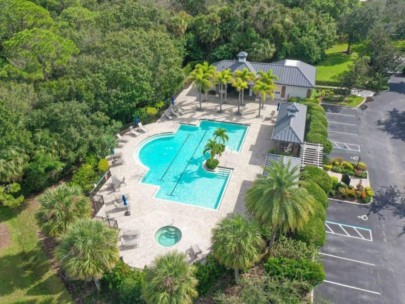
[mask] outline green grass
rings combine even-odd
[[[327,50],[326,51],[327,57],[316,66],[317,70],[317,74],[316,79],[317,84],[324,85],[339,86],[340,84],[339,78],[344,72],[348,70],[349,65],[350,65],[354,62],[358,55],[353,48],[350,55],[346,54],[347,47],[347,43],[340,43]]]
[[[5,304],[11,303],[30,304],[61,303],[74,303],[64,286],[56,274],[55,270],[51,268],[50,262],[42,248],[38,236],[38,228],[35,222],[34,215],[36,208],[35,203],[24,203],[23,207],[19,210],[11,210],[0,206],[0,223],[6,223],[10,232],[11,240],[10,245],[0,250],[0,303]]]
[[[350,107],[355,107],[359,105],[364,99],[363,97],[353,95],[349,95],[351,96],[346,97],[344,101],[339,103],[340,105]]]

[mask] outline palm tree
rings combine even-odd
[[[273,86],[275,81],[279,79],[277,75],[273,74],[272,70],[268,70],[267,72],[261,71],[258,72],[259,77],[258,77],[257,81],[259,80],[264,83],[269,84],[267,85]],[[261,106],[262,108],[264,107],[264,103],[263,102]],[[274,92],[276,88],[274,85],[274,89],[273,92]],[[273,98],[274,100],[274,97]]]
[[[230,69],[229,69],[224,70],[224,71],[216,73],[215,76],[214,82],[218,84],[219,84],[220,98],[220,110],[217,112],[222,113],[223,95],[223,90],[225,90],[225,95],[227,90],[227,85],[232,82],[232,75]]]
[[[276,86],[275,84],[271,84],[265,83],[260,80],[257,80],[255,84],[253,90],[255,94],[260,94],[261,100],[260,98],[259,105],[259,110],[258,117],[260,117],[261,113],[261,109],[264,104],[265,101],[268,94],[270,96],[273,101],[274,97],[274,91],[276,90]]]
[[[255,78],[255,73],[251,72],[248,68],[244,68],[243,70],[239,70],[235,71],[235,77],[238,78],[242,79],[244,81],[248,84],[254,80]],[[244,91],[245,89],[243,87],[241,94],[242,92],[241,104],[244,105]]]
[[[290,162],[286,164],[282,162],[274,162],[271,168],[267,169],[267,176],[259,178],[246,193],[245,199],[247,209],[259,223],[270,228],[272,233],[270,241],[270,247],[274,244],[275,237],[278,232],[285,233],[289,231],[299,230],[303,228],[309,219],[314,213],[314,203],[313,198],[303,187],[299,187],[299,166],[292,167]]]
[[[199,93],[199,106],[200,104],[199,110],[202,110],[202,92],[208,90],[211,86],[211,81],[208,74],[204,73],[204,71],[200,68],[201,69],[196,69],[191,72],[188,78],[191,82],[192,80],[194,84],[198,89]]]
[[[22,178],[27,161],[28,157],[22,152],[14,149],[4,150],[0,152],[0,183],[7,183],[19,181]]]
[[[217,128],[214,133],[214,138],[215,140],[220,139],[221,143],[224,144],[229,140],[229,137],[227,133],[227,130],[223,128]]]
[[[106,271],[111,270],[119,259],[119,254],[117,246],[118,238],[118,231],[107,226],[103,222],[89,219],[83,219],[76,222],[70,226],[66,233],[61,239],[59,244],[56,249],[56,256],[65,272],[70,278],[82,280],[99,279]]]
[[[238,110],[236,114],[237,115],[241,115],[240,110],[241,98],[241,94],[242,90],[246,89],[248,86],[247,82],[242,80],[241,78],[236,78],[232,84],[233,87],[239,92],[238,103]]]
[[[198,295],[196,288],[198,282],[195,277],[194,274],[196,270],[195,267],[187,263],[184,254],[174,251],[172,251],[163,256],[156,258],[152,266],[145,269],[145,277],[144,281],[143,295],[147,303],[162,304],[191,304]]]
[[[212,250],[214,257],[222,264],[227,267],[234,269],[235,275],[235,281],[239,284],[239,270],[251,267],[256,262],[260,259],[262,250],[266,244],[262,238],[259,227],[254,223],[249,221],[240,215],[235,215],[235,216],[223,219],[213,230],[212,243],[213,243]]]
[[[201,69],[203,72],[206,78],[210,81],[210,85],[208,86],[204,86],[203,90],[205,94],[206,102],[208,99],[208,92],[212,85],[212,81],[214,80],[216,72],[216,68],[214,65],[210,65],[206,60],[203,64],[196,64],[195,69]]]
[[[218,143],[215,139],[209,139],[207,143],[204,148],[203,152],[204,156],[208,151],[210,155],[210,159],[213,160],[215,157],[217,155],[221,153],[222,153],[222,145]]]
[[[39,200],[41,205],[36,214],[38,224],[44,233],[49,236],[56,237],[64,234],[69,226],[80,218],[88,218],[91,214],[91,208],[89,199],[83,195],[81,188],[78,186],[70,186],[64,184],[55,189],[50,189],[40,196]]]

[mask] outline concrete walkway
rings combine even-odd
[[[203,103],[204,111],[196,111],[198,106],[197,98],[198,93],[190,86],[180,94],[176,101],[185,114],[172,120],[161,118],[155,123],[146,125],[147,132],[137,137],[125,136],[128,141],[121,148],[117,148],[116,152],[122,153],[123,165],[111,168],[112,174],[119,179],[125,178],[125,184],[117,191],[112,190],[111,177],[97,194],[103,195],[106,203],[97,215],[105,217],[107,214],[118,221],[119,228],[139,230],[138,247],[133,249],[121,250],[120,254],[125,262],[133,267],[140,268],[150,264],[156,256],[164,254],[172,250],[184,252],[194,244],[198,244],[204,254],[208,253],[211,245],[211,230],[219,220],[231,213],[241,213],[245,212],[244,203],[244,195],[258,175],[262,174],[265,158],[269,150],[272,149],[271,138],[274,121],[263,120],[263,115],[267,115],[276,109],[276,101],[265,105],[261,118],[257,118],[258,110],[258,104],[254,102],[247,102],[246,106],[241,108],[243,116],[235,116],[237,100],[230,98],[223,108],[223,114],[216,113],[220,106],[218,97],[209,96],[209,101]],[[137,155],[137,148],[142,141],[154,135],[166,132],[175,132],[181,123],[198,124],[201,119],[208,119],[246,124],[250,126],[244,142],[240,152],[228,153],[221,158],[220,164],[234,169],[218,210],[207,209],[154,198],[157,187],[139,182],[147,170],[139,161]],[[174,225],[182,231],[182,240],[172,247],[163,247],[156,242],[154,236],[157,230],[165,225]],[[129,198],[129,203],[131,207],[131,216],[125,216],[123,209],[117,209],[113,203],[115,197],[119,197],[125,193]]]

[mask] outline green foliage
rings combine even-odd
[[[325,244],[326,235],[324,221],[325,220],[312,216],[306,224],[303,229],[299,230],[294,234],[294,238],[298,240],[302,241],[309,245],[313,245],[317,247],[321,247]]]
[[[216,169],[219,164],[219,161],[217,159],[213,159],[209,158],[211,159],[206,160],[206,165],[208,169],[212,170]]]
[[[305,281],[309,283],[313,288],[320,283],[325,279],[325,273],[322,264],[306,259],[300,258],[302,259],[275,258],[270,258],[264,265],[265,269],[269,276],[284,279],[301,281]]]
[[[196,271],[195,276],[198,282],[197,289],[198,294],[201,296],[205,295],[218,281],[222,277],[229,272],[224,266],[217,262],[217,261],[212,255],[208,255],[204,263],[195,263]]]
[[[328,193],[332,187],[332,181],[330,177],[325,171],[320,168],[313,166],[305,166],[305,167],[302,174],[301,175],[301,179],[305,181],[312,182],[313,182],[321,187],[325,192],[326,193]]]
[[[91,164],[86,163],[82,165],[81,165],[77,172],[74,173],[73,178],[72,176],[71,184],[80,186],[85,192],[91,191],[94,187],[94,185],[97,181],[99,177],[98,175]]]
[[[93,278],[101,278],[105,272],[111,270],[115,265],[119,258],[119,254],[117,245],[118,239],[118,231],[107,226],[103,222],[90,219],[84,219],[76,221],[72,224],[61,239],[56,249],[55,254],[66,274],[72,279],[85,280],[89,280]]]
[[[56,237],[60,236],[66,233],[68,227],[77,221],[82,218],[89,218],[91,214],[90,200],[82,194],[82,190],[77,186],[69,186],[64,184],[54,189],[49,189],[43,194],[39,198],[41,206],[38,210],[36,214],[38,225],[44,233],[46,235]]]
[[[316,201],[322,205],[325,210],[328,206],[328,200],[326,192],[316,183],[311,181],[307,181],[304,186],[309,194],[312,195],[315,200]]]
[[[309,245],[302,241],[296,240],[282,236],[277,241],[271,249],[270,251],[270,255],[275,258],[301,259],[313,260],[313,259],[317,260],[318,256],[318,251],[316,247],[312,245]]]
[[[13,183],[3,186],[0,185],[0,205],[7,207],[14,208],[16,208],[22,204],[24,200],[24,196],[20,195],[21,188],[19,184],[17,183]]]
[[[109,163],[107,159],[100,159],[99,163],[98,161],[98,166],[97,166],[99,171],[102,173],[104,173],[108,171],[109,169]]]
[[[151,267],[145,269],[145,282],[143,290],[143,296],[147,303],[178,303],[191,304],[194,298],[196,298],[198,294],[196,290],[197,282],[195,275],[195,266],[188,264],[184,254],[174,251],[173,251],[156,258]]]

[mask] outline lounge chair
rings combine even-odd
[[[170,120],[173,118],[168,112],[169,111],[165,111],[164,114],[165,117]]]
[[[175,116],[173,117],[177,117],[181,114],[176,113],[173,108],[174,107],[170,107],[169,110],[171,115]]]
[[[135,130],[135,127],[134,129],[131,125],[129,128],[129,131],[128,131],[130,134],[135,136],[136,137],[137,136],[141,134]]]
[[[118,139],[119,142],[125,142],[123,143],[128,142],[128,140],[122,137],[121,134],[117,133],[116,135]]]
[[[127,249],[132,248],[136,248],[138,246],[138,242],[136,238],[130,239],[121,238],[121,247]]]
[[[184,114],[182,110],[176,105],[173,106],[174,111],[180,114],[181,115],[183,115]]]
[[[120,158],[114,158],[116,159],[112,159],[109,161],[109,165],[112,167],[117,166],[124,164],[124,160]]]
[[[116,192],[119,188],[120,188],[122,184],[125,184],[126,185],[125,177],[122,178],[122,180],[119,180],[117,177],[113,175],[112,178],[112,184]]]
[[[121,239],[125,239],[128,240],[136,238],[139,236],[139,232],[138,230],[128,229],[122,229],[121,232]]]
[[[138,125],[138,129],[145,133],[146,131],[147,133],[146,127],[145,129],[141,122],[139,122]]]
[[[116,160],[121,158],[122,157],[122,153],[120,152],[116,153],[115,153],[106,157],[107,160]]]

